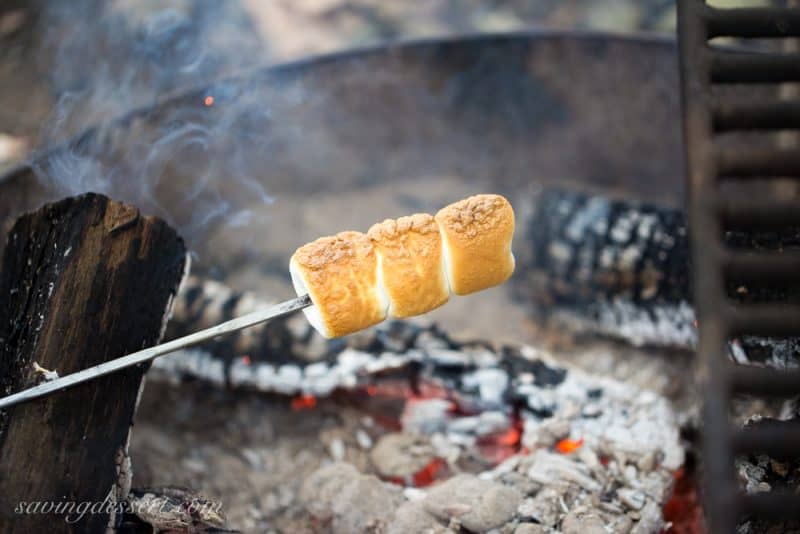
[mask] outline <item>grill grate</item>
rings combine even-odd
[[[714,37],[768,38],[772,44],[792,44],[788,38],[800,37],[800,10],[793,8],[716,9],[699,0],[678,0],[678,21],[687,173],[695,299],[699,330],[700,377],[705,389],[704,438],[705,493],[708,516],[713,532],[733,532],[739,518],[746,515],[767,519],[800,519],[800,496],[774,492],[750,497],[738,492],[732,463],[736,454],[762,452],[781,457],[800,455],[800,426],[795,421],[735,429],[728,419],[733,394],[748,394],[767,397],[800,395],[800,371],[784,372],[771,369],[734,365],[727,356],[727,340],[736,335],[785,336],[800,337],[800,306],[779,302],[744,303],[730,297],[725,282],[735,276],[757,286],[781,281],[795,284],[800,278],[800,254],[729,249],[724,242],[725,230],[751,231],[778,230],[800,223],[800,203],[783,197],[770,198],[770,186],[757,196],[725,185],[758,179],[768,184],[800,175],[800,150],[783,147],[774,141],[778,130],[800,129],[800,100],[787,98],[776,84],[800,81],[800,54],[720,48],[709,43]],[[748,142],[733,146],[725,137],[732,133],[746,133]]]

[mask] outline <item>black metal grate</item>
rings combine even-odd
[[[768,519],[800,519],[800,495],[777,493],[747,496],[738,491],[733,466],[735,454],[761,452],[779,456],[800,456],[800,425],[790,422],[735,429],[728,420],[732,395],[791,396],[800,394],[800,373],[734,365],[727,356],[727,341],[737,335],[800,337],[800,306],[781,301],[746,303],[731,298],[725,281],[733,277],[746,278],[753,284],[768,284],[780,279],[795,284],[800,278],[800,256],[787,251],[732,250],[725,245],[724,232],[731,229],[748,232],[782,229],[800,223],[800,205],[794,195],[773,195],[769,182],[800,177],[800,149],[781,147],[775,140],[777,130],[800,129],[800,101],[796,98],[782,98],[777,84],[800,81],[800,54],[774,51],[778,44],[800,35],[800,10],[793,8],[716,9],[699,0],[678,0],[678,19],[689,208],[695,299],[699,330],[700,377],[705,389],[704,440],[705,492],[708,518],[713,532],[732,532],[743,514]],[[712,46],[709,41],[716,37],[769,40],[771,50]],[[752,182],[756,179],[767,184],[763,194],[753,195],[752,189],[725,187],[733,182]],[[730,135],[745,132],[748,141],[737,145],[727,142]]]

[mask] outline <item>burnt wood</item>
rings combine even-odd
[[[6,395],[36,384],[42,378],[34,364],[65,375],[158,343],[186,266],[186,252],[182,239],[162,220],[141,216],[137,209],[93,193],[57,202],[21,217],[10,231],[0,281],[0,395]],[[146,366],[139,366],[0,412],[0,532],[102,532],[112,520],[114,504],[125,500],[130,486],[130,468],[127,452],[128,438]],[[62,504],[61,512],[22,514],[31,502],[41,502],[40,513],[49,503]],[[98,503],[91,512],[80,514],[79,504]],[[69,503],[75,503],[74,511],[68,515]]]
[[[519,222],[524,238],[515,244],[516,274],[512,279],[518,299],[529,307],[538,321],[555,320],[559,327],[568,326],[583,331],[602,333],[637,343],[670,347],[691,347],[695,334],[691,302],[689,252],[686,221],[682,212],[663,207],[594,196],[565,189],[545,188],[531,201],[531,216]]]

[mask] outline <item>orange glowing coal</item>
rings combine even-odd
[[[431,460],[427,465],[406,479],[398,477],[389,477],[385,479],[388,482],[401,486],[422,487],[429,486],[438,479],[443,477],[446,473],[447,464],[444,459],[436,457]]]
[[[558,452],[562,454],[569,454],[577,450],[583,445],[584,441],[583,439],[575,440],[567,439],[563,439],[557,443],[555,447]]]
[[[671,525],[665,532],[672,534],[702,534],[708,532],[705,524],[703,511],[697,486],[697,481],[693,470],[681,468],[673,474],[675,481],[672,495],[663,508],[663,516]]]
[[[317,403],[317,399],[312,395],[304,394],[294,397],[291,402],[291,408],[295,411],[299,411],[313,409]]]
[[[483,458],[494,465],[496,465],[516,454],[522,452],[521,441],[523,426],[522,420],[516,414],[512,419],[512,423],[510,427],[504,431],[480,438],[477,444]]]
[[[432,484],[445,469],[447,464],[442,458],[434,458],[427,466],[413,475],[412,482],[415,487],[424,487]]]
[[[494,440],[496,444],[504,446],[515,446],[519,444],[521,436],[521,430],[515,427],[512,427],[503,433],[497,436]]]
[[[212,106],[214,103],[214,97],[210,95],[209,95],[204,98],[204,105],[208,107]]]

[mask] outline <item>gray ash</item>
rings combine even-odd
[[[664,527],[661,509],[670,494],[674,472],[682,465],[684,454],[676,415],[665,398],[615,380],[593,376],[552,359],[550,355],[530,347],[504,347],[496,349],[484,342],[456,342],[436,327],[390,321],[321,351],[302,330],[288,326],[290,319],[283,324],[289,334],[291,350],[282,364],[241,356],[225,361],[204,350],[186,351],[156,361],[150,376],[179,382],[188,377],[236,391],[291,395],[298,409],[310,409],[327,398],[357,408],[395,433],[382,436],[366,426],[331,441],[327,449],[331,460],[338,462],[352,457],[352,446],[371,451],[369,461],[358,468],[345,464],[324,465],[307,479],[300,500],[314,521],[322,521],[336,533],[377,526],[390,532],[425,524],[428,528],[513,529],[536,524],[548,529],[564,529],[596,524],[612,532],[650,532]],[[482,509],[480,495],[496,494],[506,506],[492,506],[493,515]],[[346,497],[368,490],[374,497],[374,504],[356,502]]]

